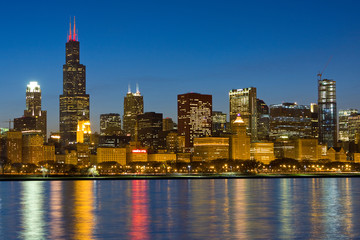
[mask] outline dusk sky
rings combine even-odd
[[[0,78],[2,90],[0,97],[0,127],[8,127],[7,120],[22,116],[25,108],[25,92],[28,81],[38,81],[41,86],[43,109],[48,111],[48,131],[59,131],[59,96],[62,92],[62,66],[65,62],[65,46],[70,16],[76,16],[76,25],[79,31],[80,51],[80,62],[87,67],[87,91],[90,95],[92,130],[99,131],[99,114],[113,112],[123,114],[123,100],[130,82],[133,92],[137,82],[144,97],[145,111],[155,111],[177,120],[177,94],[196,92],[213,95],[213,110],[229,113],[228,94],[230,89],[257,87],[258,97],[270,105],[283,102],[297,102],[304,105],[317,101],[317,73],[322,70],[332,55],[332,59],[322,77],[336,80],[338,109],[351,108],[360,108],[359,94],[360,88],[360,1],[186,1],[113,1],[7,1],[1,3],[0,12],[1,31],[0,46]]]

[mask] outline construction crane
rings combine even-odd
[[[322,80],[322,76],[325,70],[329,64],[333,56],[330,56],[329,60],[328,61],[322,71],[316,75],[320,78],[317,80]]]

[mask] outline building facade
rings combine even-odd
[[[232,122],[232,135],[230,139],[230,158],[233,160],[250,160],[250,147],[251,149],[250,141],[251,143],[250,138],[247,134],[246,129],[246,124],[240,115]]]
[[[219,136],[227,131],[227,114],[219,111],[213,111],[212,114],[212,135],[215,136]]]
[[[22,137],[22,132],[20,131],[10,131],[6,132],[6,156],[9,162],[12,163],[21,163],[22,161],[22,142],[23,144]]]
[[[105,136],[117,135],[121,135],[122,131],[121,128],[121,119],[120,114],[114,113],[110,113],[106,114],[101,114],[100,117],[100,135]]]
[[[336,93],[336,83],[334,80],[324,79],[322,80],[318,80],[318,97],[319,119],[319,144],[327,144],[328,147],[336,147],[337,141],[337,116]]]
[[[200,137],[211,136],[212,130],[212,95],[208,95],[196,93],[187,93],[185,94],[178,95],[178,134],[185,137],[185,151],[189,151],[193,146],[193,139],[196,137]]]
[[[90,120],[89,96],[86,92],[86,70],[85,65],[80,64],[80,44],[77,38],[76,29],[74,20],[74,27],[72,30],[70,22],[70,31],[66,45],[66,62],[63,66],[63,93],[60,97],[60,128],[61,142],[65,145],[75,143],[78,121]]]
[[[40,85],[36,82],[31,82],[27,85],[26,92],[26,110],[24,110],[24,117],[29,118],[34,118],[35,120],[35,128],[28,130],[40,130],[43,137],[46,141],[47,135],[47,111],[42,110],[41,99],[41,90]]]
[[[312,138],[312,123],[310,107],[303,105],[299,105],[295,103],[284,103],[280,104],[275,104],[270,106],[270,138],[274,140],[284,138],[294,139],[301,138]]]
[[[229,92],[230,114],[230,120],[231,124],[237,117],[239,113],[240,114],[247,127],[247,132],[251,137],[251,141],[257,140],[257,97],[256,88],[252,87],[250,88],[238,89],[234,89]]]
[[[24,163],[28,163],[37,164],[41,161],[43,161],[43,155],[44,151],[43,146],[43,136],[40,134],[29,133],[25,133],[23,136],[22,151],[22,162]]]
[[[356,109],[348,109],[346,110],[340,110],[339,113],[339,141],[348,142],[350,139],[349,134],[349,117],[353,115],[357,115],[358,114],[358,110]],[[353,118],[352,120],[354,120]],[[353,128],[352,130],[354,130]]]
[[[196,159],[200,161],[208,161],[220,159],[228,159],[229,157],[229,138],[225,137],[203,137],[201,138],[194,138],[194,159]]]
[[[127,151],[126,153],[126,148],[107,148],[101,147],[97,149],[97,161],[98,163],[107,162],[116,162],[124,166],[126,165],[126,157]]]
[[[144,104],[143,97],[140,92],[138,88],[136,92],[134,93],[131,92],[130,87],[129,90],[124,98],[124,105],[123,126],[123,132],[129,136],[134,137],[135,135],[135,129],[138,115],[144,113]]]
[[[257,132],[258,140],[267,140],[269,139],[270,125],[269,126],[270,121],[269,108],[263,100],[259,99],[257,99]]]
[[[356,144],[358,144],[360,141],[360,114],[354,114],[348,117],[348,135],[349,141],[353,142]]]
[[[164,132],[169,131],[170,131],[174,130],[175,124],[172,119],[173,118],[171,118],[167,117],[169,118],[164,118],[163,121],[163,130]]]
[[[160,148],[164,148],[166,144],[165,143],[165,137],[163,137],[161,133],[162,133],[163,125],[162,126],[163,120],[163,113],[147,112],[137,116],[138,134],[138,139],[142,144],[143,146],[155,151],[159,149]]]

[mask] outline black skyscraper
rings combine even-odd
[[[66,145],[70,143],[74,143],[76,140],[77,125],[79,120],[89,120],[90,116],[89,105],[89,96],[86,92],[86,85],[85,66],[80,63],[79,55],[80,51],[79,44],[77,37],[75,25],[75,18],[73,30],[72,30],[70,21],[70,31],[67,44],[66,42],[66,63],[63,67],[63,93],[60,97],[60,131],[62,143]]]

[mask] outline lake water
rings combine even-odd
[[[274,179],[211,179],[157,180],[119,180],[85,181],[28,181],[0,182],[0,239],[176,239],[351,239],[360,238],[360,178],[312,178]]]

